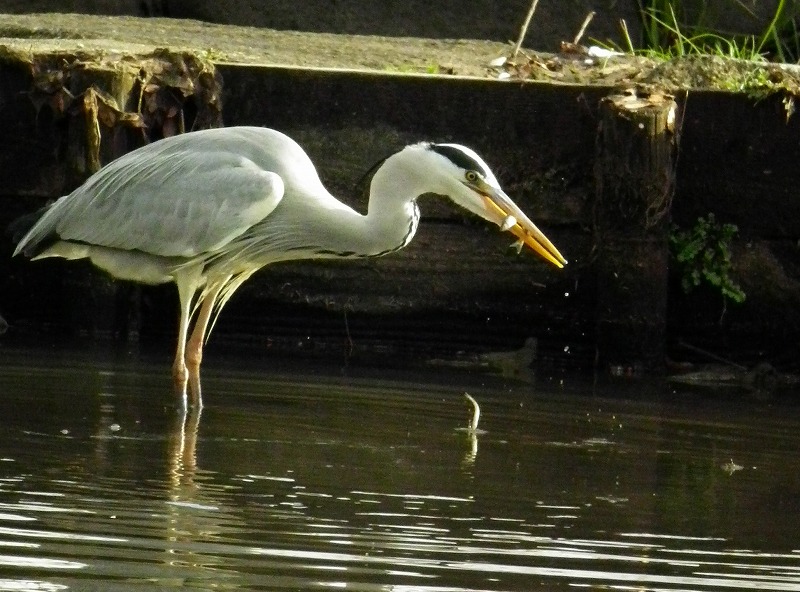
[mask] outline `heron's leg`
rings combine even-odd
[[[175,391],[178,396],[183,409],[187,410],[187,383],[189,374],[185,363],[187,338],[192,309],[192,300],[197,287],[197,278],[189,276],[176,277],[176,284],[178,289],[180,304],[180,313],[176,352],[172,370]]]
[[[175,391],[184,409],[186,409],[187,398],[186,391],[188,376],[188,371],[185,362],[186,338],[188,331],[190,312],[190,303],[184,303],[182,300],[181,305],[176,353],[172,369],[173,378]]]
[[[215,302],[224,284],[220,283],[209,290],[204,295],[191,335],[186,343],[185,362],[188,372],[189,390],[192,406],[202,407],[201,385],[199,372],[208,325],[213,313]]]

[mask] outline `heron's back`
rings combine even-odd
[[[292,187],[292,193],[317,194],[326,193],[311,161],[299,145],[286,135],[272,129],[253,127],[236,127],[204,130],[167,138],[135,150],[108,164],[78,188],[49,207],[21,240],[15,252],[35,256],[54,242],[63,240],[126,250],[140,250],[158,256],[193,256],[224,243],[270,214],[282,197],[284,186]]]

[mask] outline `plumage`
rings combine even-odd
[[[49,206],[19,242],[15,251],[36,259],[45,257],[86,258],[115,277],[146,283],[176,282],[181,303],[178,343],[173,372],[177,389],[185,406],[187,383],[195,405],[201,404],[199,374],[202,346],[215,316],[242,283],[261,267],[279,261],[303,259],[382,256],[402,248],[414,237],[420,219],[416,199],[427,192],[449,196],[455,203],[509,231],[559,268],[567,261],[503,191],[487,165],[471,149],[455,144],[415,143],[384,160],[371,178],[368,211],[363,215],[333,197],[322,184],[311,160],[297,143],[279,131],[255,127],[233,127],[193,132],[162,140],[133,151],[105,166],[77,189]],[[194,328],[187,342],[190,321],[194,315]]]

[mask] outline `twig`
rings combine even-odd
[[[511,58],[514,59],[518,54],[524,39],[527,33],[527,30],[532,19],[534,13],[538,4],[539,0],[533,0],[533,1],[525,20],[521,28],[519,36],[514,48]]]
[[[469,394],[465,392],[464,395],[473,405],[473,415],[469,424],[468,431],[473,432],[477,432],[480,415],[480,408],[476,400]]]
[[[347,313],[347,308],[344,311],[344,322],[346,334],[347,346],[347,350],[345,358],[346,363],[352,355],[354,347],[354,345],[350,331]]]
[[[682,347],[693,352],[707,357],[711,359],[737,369],[747,371],[747,367],[744,366],[709,351],[690,344],[682,340],[677,343]]]
[[[573,44],[577,45],[580,41],[584,34],[587,28],[593,19],[595,15],[595,11],[590,11],[587,15],[573,41]]]

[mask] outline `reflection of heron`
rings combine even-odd
[[[165,550],[164,563],[171,571],[165,577],[184,582],[213,581],[215,586],[223,589],[228,588],[223,582],[237,578],[234,571],[226,567],[224,558],[207,550],[228,534],[230,529],[241,529],[235,513],[223,505],[225,486],[214,484],[214,479],[198,467],[197,450],[201,411],[199,406],[173,416],[173,424],[168,436],[168,465],[166,510],[163,515],[165,529],[164,538]]]
[[[458,205],[517,235],[519,247],[527,245],[559,268],[567,261],[502,190],[488,166],[471,150],[460,145],[424,143],[414,144],[387,158],[373,174],[367,215],[363,215],[338,201],[324,188],[309,157],[292,139],[274,130],[247,126],[199,131],[161,140],[132,152],[107,165],[76,190],[47,208],[19,242],[15,252],[34,257],[89,258],[94,264],[118,278],[153,284],[176,282],[181,304],[178,341],[173,373],[177,389],[185,405],[187,384],[195,405],[201,404],[199,372],[203,344],[210,322],[237,289],[256,269],[278,261],[325,258],[351,258],[381,256],[406,246],[415,234],[420,213],[414,200],[424,193],[447,195]],[[187,340],[191,318],[196,313],[194,328]]]

